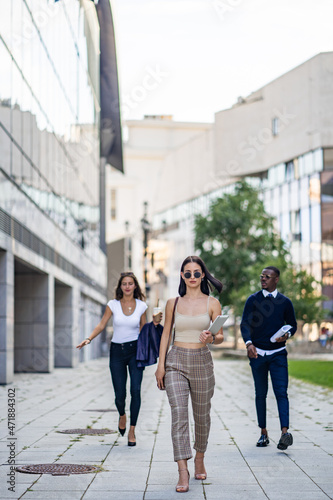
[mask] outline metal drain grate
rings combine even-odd
[[[102,470],[97,467],[88,465],[68,464],[35,464],[31,465],[20,466],[16,467],[16,471],[24,473],[35,474],[50,474],[54,476],[59,475],[84,474],[94,472],[99,472]]]
[[[88,409],[83,411],[89,411],[94,412],[92,411],[99,412],[116,412],[119,410],[115,409]]]
[[[69,429],[65,430],[57,431],[59,433],[70,434],[91,435],[99,435],[116,433],[118,431],[111,430],[106,428],[102,429],[92,429],[88,428],[82,429],[79,428],[75,429]]]

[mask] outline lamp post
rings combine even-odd
[[[131,248],[131,237],[129,232],[129,228],[130,224],[128,220],[126,220],[125,223],[125,263],[124,267],[125,269],[130,271],[132,267]]]
[[[148,202],[144,201],[144,214],[142,219],[141,220],[141,225],[143,232],[143,239],[144,261],[144,279],[146,296],[148,297],[149,291],[150,291],[150,287],[148,284],[148,240],[150,229],[150,224],[147,218],[148,217],[147,212],[148,206]]]

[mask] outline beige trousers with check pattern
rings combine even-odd
[[[166,365],[165,386],[171,409],[172,419],[172,428],[171,432],[175,461],[192,458],[192,453],[190,439],[188,404],[189,395],[191,395],[193,414],[195,426],[195,437],[194,448],[196,451],[204,453],[207,447],[208,439],[210,428],[210,417],[211,399],[213,395],[215,382],[212,357],[210,352],[207,346],[197,349],[189,349],[173,346],[167,356]]]

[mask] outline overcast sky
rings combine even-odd
[[[114,13],[123,119],[141,119],[146,114],[161,114],[172,115],[176,121],[213,121],[215,112],[231,107],[239,97],[247,95],[320,52],[333,51],[333,33],[332,29],[333,9],[333,0],[111,0]]]

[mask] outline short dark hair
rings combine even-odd
[[[279,278],[280,275],[280,271],[277,267],[273,266],[267,266],[263,269],[269,269],[273,271]]]
[[[145,300],[145,296],[142,291],[139,284],[137,279],[133,272],[122,272],[118,281],[118,283],[115,290],[115,299],[120,301],[123,296],[123,293],[121,287],[122,281],[125,277],[129,277],[133,279],[135,286],[134,294],[134,298],[137,299],[144,301]]]
[[[212,285],[217,289],[220,294],[223,287],[222,283],[211,275],[208,270],[205,264],[201,258],[197,256],[188,256],[183,262],[181,266],[181,272],[183,272],[186,265],[191,262],[197,263],[201,268],[204,276],[201,282],[201,290],[204,294],[209,295],[212,288],[211,285]],[[178,292],[182,298],[186,293],[186,286],[185,282],[181,276],[180,281]]]

